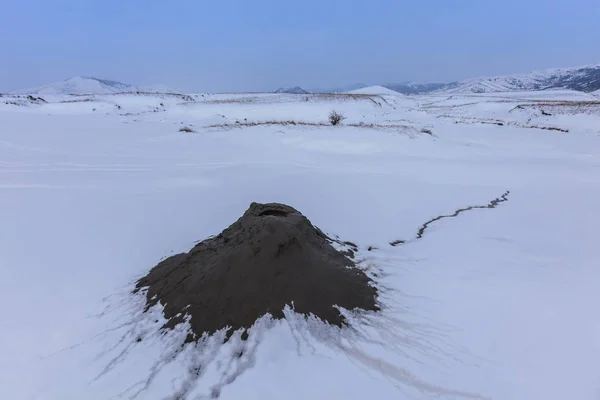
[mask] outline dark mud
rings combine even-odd
[[[187,342],[197,340],[205,333],[210,334],[227,327],[227,338],[238,329],[251,327],[257,319],[268,313],[275,319],[285,318],[283,311],[287,304],[298,313],[306,315],[312,314],[329,324],[343,326],[345,321],[336,306],[351,310],[357,309],[377,311],[377,290],[370,278],[354,264],[352,248],[343,253],[332,247],[333,240],[311,224],[309,220],[294,208],[280,204],[264,204],[252,203],[243,216],[217,236],[200,242],[190,252],[175,255],[161,262],[137,282],[135,292],[147,288],[146,310],[160,302],[164,306],[163,313],[168,322],[162,328],[172,328],[189,317],[192,331],[188,337]],[[355,250],[357,245],[347,243]]]
[[[501,203],[508,201],[508,197],[511,191],[507,191],[499,197],[494,199],[485,205],[480,205],[470,206],[458,209],[452,214],[446,215],[441,215],[434,218],[424,223],[418,230],[416,235],[416,239],[421,239],[429,226],[433,223],[442,219],[449,218],[453,218],[457,217],[461,213],[475,209],[490,209],[495,208]],[[405,243],[407,241],[401,240],[395,240],[389,244],[394,247]]]

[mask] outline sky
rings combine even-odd
[[[380,84],[408,81],[423,82],[446,82],[475,77],[527,72],[538,69],[600,63],[600,1],[596,0],[404,0],[301,0],[137,0],[5,0],[0,13],[0,92],[38,86],[80,75],[115,80],[138,85],[164,84],[174,89],[189,91],[270,91],[282,86],[300,86],[310,89],[338,87],[355,83]]]

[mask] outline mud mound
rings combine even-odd
[[[358,269],[348,253],[341,253],[331,246],[332,241],[296,209],[282,204],[264,204],[252,203],[243,216],[217,236],[199,243],[190,252],[173,256],[161,262],[137,282],[135,292],[147,287],[146,310],[159,302],[164,306],[165,328],[172,328],[189,316],[193,334],[188,335],[188,341],[196,340],[204,333],[211,333],[229,326],[227,338],[237,329],[251,327],[258,318],[268,313],[277,319],[283,318],[285,305],[291,305],[297,314],[312,314],[333,325],[341,326],[346,322],[335,306],[347,309],[379,310],[376,301],[377,291],[363,271]]]

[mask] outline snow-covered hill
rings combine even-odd
[[[449,84],[440,90],[445,92],[458,93],[479,93],[502,92],[525,91],[536,91],[552,89],[567,89],[587,92],[591,92],[600,89],[600,64],[595,65],[576,67],[551,69],[536,71],[530,73],[491,77],[486,77],[470,79],[456,83]]]
[[[296,87],[283,87],[276,90],[275,93],[279,93],[296,94],[309,94],[310,92],[298,86],[294,86]]]
[[[400,93],[390,89],[383,86],[375,85],[376,86],[371,86],[359,89],[349,91],[346,93],[355,94],[379,95],[399,95]]]
[[[17,94],[58,95],[76,95],[99,94],[123,93],[132,92],[163,93],[179,93],[162,85],[142,86],[138,87],[133,85],[111,80],[100,79],[92,77],[76,76],[60,82],[53,83],[36,88],[19,90],[12,93]]]
[[[103,94],[125,92],[131,92],[136,91],[136,87],[131,85],[120,82],[89,77],[77,76],[66,80],[45,85],[37,88],[33,88],[15,91],[14,94],[28,94],[51,95],[66,95]]]
[[[353,83],[355,84],[346,85],[342,86],[321,88],[313,89],[312,90],[313,93],[345,93],[354,90],[364,88],[370,86],[370,85],[363,83]]]
[[[484,93],[507,92],[527,92],[554,89],[565,89],[586,92],[600,91],[600,64],[595,65],[550,69],[521,74],[516,74],[503,76],[483,77],[473,78],[461,81],[446,83],[418,83],[410,82],[390,83],[382,85],[387,88],[403,94],[454,93]]]

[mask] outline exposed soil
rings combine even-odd
[[[146,310],[160,302],[164,306],[163,313],[168,322],[162,328],[172,328],[189,316],[192,332],[186,341],[195,341],[205,333],[209,334],[228,327],[227,338],[237,329],[251,327],[257,319],[269,312],[276,319],[284,318],[283,310],[287,304],[298,313],[306,315],[312,314],[329,324],[343,326],[345,321],[336,306],[350,310],[357,309],[377,311],[377,290],[372,281],[352,260],[352,250],[342,253],[332,246],[333,240],[311,224],[309,220],[294,208],[281,204],[264,204],[252,203],[243,216],[217,236],[200,242],[190,252],[176,255],[161,262],[136,284],[135,292],[147,287]],[[242,338],[248,337],[245,331]]]

